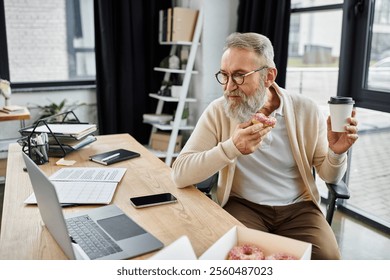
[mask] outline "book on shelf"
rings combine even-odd
[[[159,43],[160,42],[164,41],[163,36],[164,36],[163,34],[164,26],[163,28],[164,20],[164,10],[159,10],[159,24],[158,29],[159,27],[158,34],[159,38],[158,36]]]
[[[195,28],[198,16],[198,10],[186,8],[178,7],[168,8],[169,9],[159,11],[159,42],[190,42],[192,41]]]
[[[192,41],[198,15],[198,10],[191,9],[187,8],[177,7],[172,8],[172,16],[171,41],[175,42],[182,41]]]
[[[168,12],[165,8],[165,10],[159,10],[159,42],[166,42],[167,40],[167,20]]]
[[[166,31],[167,35],[166,40],[168,42],[172,41],[172,21],[173,23],[172,15],[173,17],[172,12],[172,8],[168,8],[167,13],[167,33]]]

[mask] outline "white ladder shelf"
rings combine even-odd
[[[169,80],[169,75],[172,73],[184,74],[181,90],[179,98],[162,96],[152,93],[149,96],[158,100],[156,111],[155,114],[161,114],[165,102],[177,102],[177,107],[173,121],[173,125],[152,124],[153,126],[149,142],[150,147],[152,135],[158,129],[167,131],[171,131],[169,139],[167,151],[166,152],[150,150],[153,152],[160,158],[165,158],[165,163],[169,166],[171,165],[173,157],[177,156],[177,153],[174,153],[178,135],[180,130],[192,130],[194,126],[186,125],[181,127],[181,120],[184,109],[187,102],[196,102],[196,99],[187,97],[190,83],[192,75],[199,73],[194,68],[195,59],[198,47],[200,43],[200,38],[202,29],[203,17],[203,11],[201,8],[198,14],[196,26],[195,28],[192,42],[160,42],[161,45],[171,45],[170,55],[176,54],[177,46],[190,46],[190,50],[187,64],[185,69],[172,69],[157,67],[154,68],[155,71],[165,72],[164,80]]]

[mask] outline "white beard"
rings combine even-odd
[[[225,91],[224,93],[225,101],[224,106],[224,110],[226,114],[229,118],[237,120],[241,123],[250,120],[252,116],[262,108],[265,104],[267,100],[267,94],[266,89],[262,83],[256,91],[254,95],[250,96],[245,95],[242,91],[238,89],[231,92]],[[240,96],[239,102],[232,101],[228,96]]]

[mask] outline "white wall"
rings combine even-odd
[[[220,68],[220,61],[225,40],[228,35],[236,30],[237,20],[237,14],[238,0],[215,0],[211,1],[203,0],[182,0],[181,6],[186,7],[200,9],[202,6],[204,10],[204,17],[203,28],[201,38],[201,43],[196,58],[195,67],[200,73],[194,76],[191,85],[190,94],[196,98],[198,102],[196,104],[190,103],[190,122],[195,123],[207,105],[213,100],[219,97],[223,94],[222,89],[215,79],[215,74]]]

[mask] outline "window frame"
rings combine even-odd
[[[358,107],[385,112],[390,112],[390,93],[364,88],[366,80],[365,74],[368,69],[370,58],[369,53],[372,47],[367,42],[371,41],[370,35],[369,31],[373,24],[374,19],[373,17],[375,5],[375,0],[344,0],[345,3],[325,6],[319,6],[291,9],[291,13],[296,12],[317,12],[322,10],[339,9],[341,8],[343,13],[342,23],[340,53],[339,62],[339,72],[337,86],[337,96],[343,96],[352,97],[355,101],[356,106]],[[387,230],[386,226],[374,216],[361,210],[344,200],[337,202],[338,207],[345,212],[374,227],[381,230]],[[348,184],[351,169],[348,168],[344,178]],[[351,166],[351,154],[348,158],[348,165]],[[323,198],[324,202],[328,199]]]
[[[370,41],[370,35],[369,31],[372,27],[373,23],[373,16],[375,5],[375,0],[345,0],[344,3],[342,39],[340,54],[338,93],[341,96],[349,96],[353,98],[357,107],[359,107],[390,113],[390,93],[382,91],[364,88],[366,79],[365,74],[368,68],[369,61]]]
[[[369,36],[369,29],[372,28],[375,0],[344,0],[343,3],[337,4],[325,5],[291,9],[291,13],[317,12],[319,11],[341,9],[343,10],[342,29],[342,34],[340,50],[339,71],[337,90],[337,95],[351,97],[355,100],[357,108],[358,107],[386,112],[390,112],[390,93],[377,90],[364,88],[366,79],[365,73],[368,68],[369,58],[368,52],[370,51]]]
[[[90,78],[67,80],[51,81],[29,82],[18,82],[12,83],[12,89],[13,93],[30,91],[28,92],[43,91],[52,91],[68,89],[96,88],[96,77],[92,77],[94,78]],[[6,26],[5,10],[4,5],[4,0],[0,0],[0,61],[3,63],[0,63],[0,77],[3,79],[10,80],[9,62],[7,41]],[[74,48],[72,45],[73,52],[82,51],[89,51],[84,49]],[[66,9],[69,9],[69,3],[66,4]],[[67,49],[69,50],[70,47],[68,42]]]

